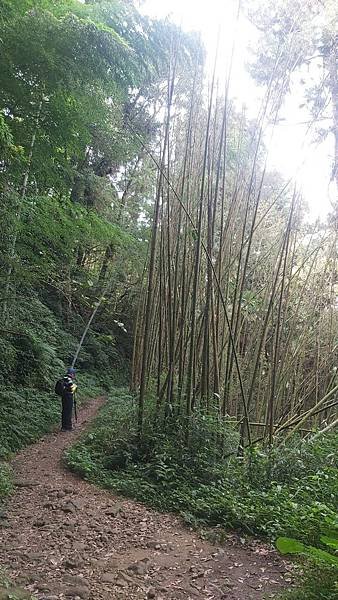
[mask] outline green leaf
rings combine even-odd
[[[338,539],[333,537],[330,537],[325,535],[320,538],[321,542],[330,547],[336,550],[338,550]]]
[[[327,552],[317,548],[310,546],[305,546],[306,554],[315,559],[318,559],[325,562],[329,564],[338,566],[338,557],[335,556]]]
[[[279,551],[283,554],[289,554],[300,553],[304,552],[305,548],[306,548],[304,544],[292,538],[283,537],[279,537],[276,542],[276,546]]]
[[[333,565],[338,565],[338,558],[331,554],[323,550],[316,548],[312,546],[307,546],[300,542],[292,538],[282,537],[277,539],[276,544],[277,549],[283,554],[304,554],[316,560],[324,561],[326,563]]]

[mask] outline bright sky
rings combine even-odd
[[[207,52],[208,67],[211,74],[214,58],[218,31],[220,35],[218,72],[221,78],[226,69],[226,64],[229,59],[234,35],[236,39],[232,77],[230,87],[230,95],[237,99],[238,109],[245,103],[249,116],[256,117],[259,110],[261,92],[246,70],[245,65],[251,58],[249,45],[254,46],[258,39],[256,29],[242,16],[236,33],[234,26],[238,0],[165,0],[145,0],[141,7],[142,12],[151,16],[160,18],[168,15],[185,30],[200,30]],[[310,119],[307,110],[298,108],[302,101],[302,95],[289,98],[281,114],[284,119],[276,128],[273,138],[269,146],[269,165],[281,172],[287,178],[295,176],[297,181],[309,206],[309,219],[324,218],[330,209],[330,202],[335,192],[330,181],[333,156],[333,141],[329,136],[323,144],[314,144],[310,134],[306,137],[307,124],[299,124]]]

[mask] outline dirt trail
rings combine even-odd
[[[20,453],[11,463],[16,473],[17,487],[0,522],[0,565],[16,582],[41,600],[54,600],[70,598],[89,600],[138,600],[153,598],[160,600],[219,599],[230,600],[262,600],[265,594],[273,594],[291,580],[288,565],[278,557],[273,549],[257,541],[249,541],[231,534],[222,547],[201,540],[196,533],[186,529],[178,518],[152,511],[135,502],[114,496],[87,483],[67,471],[62,464],[62,453],[78,436],[104,400],[97,399],[81,411],[77,430],[70,433],[53,433]]]

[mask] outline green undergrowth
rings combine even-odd
[[[136,405],[127,391],[115,390],[90,429],[67,453],[66,460],[70,468],[89,480],[114,491],[136,499],[164,511],[173,511],[182,515],[189,524],[199,526],[218,526],[235,529],[273,539],[280,535],[294,537],[306,543],[318,543],[323,525],[335,517],[335,500],[338,496],[337,462],[338,436],[331,434],[313,444],[296,442],[292,445],[268,452],[259,447],[252,449],[239,458],[232,453],[237,445],[237,433],[229,428],[220,429],[220,424],[202,414],[195,414],[189,424],[189,436],[185,423],[178,419],[163,428],[152,407],[148,408],[142,440],[137,437]]]
[[[299,585],[295,588],[287,591],[278,596],[278,600],[337,600],[338,596],[337,569],[335,567],[310,561],[303,565],[300,573],[296,572]]]

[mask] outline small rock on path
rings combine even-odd
[[[201,539],[196,533],[185,528],[178,518],[153,511],[136,502],[118,498],[84,481],[66,470],[62,463],[62,452],[72,444],[103,403],[105,399],[99,398],[81,410],[78,427],[71,433],[54,433],[22,451],[11,463],[16,473],[17,487],[6,508],[6,521],[0,520],[0,565],[13,580],[40,600],[65,600],[69,599],[98,600],[139,600],[151,598],[158,600],[262,600],[264,594],[273,594],[291,581],[288,564],[280,558],[272,548],[254,540],[245,540],[234,534],[229,535],[224,545],[219,547]]]

